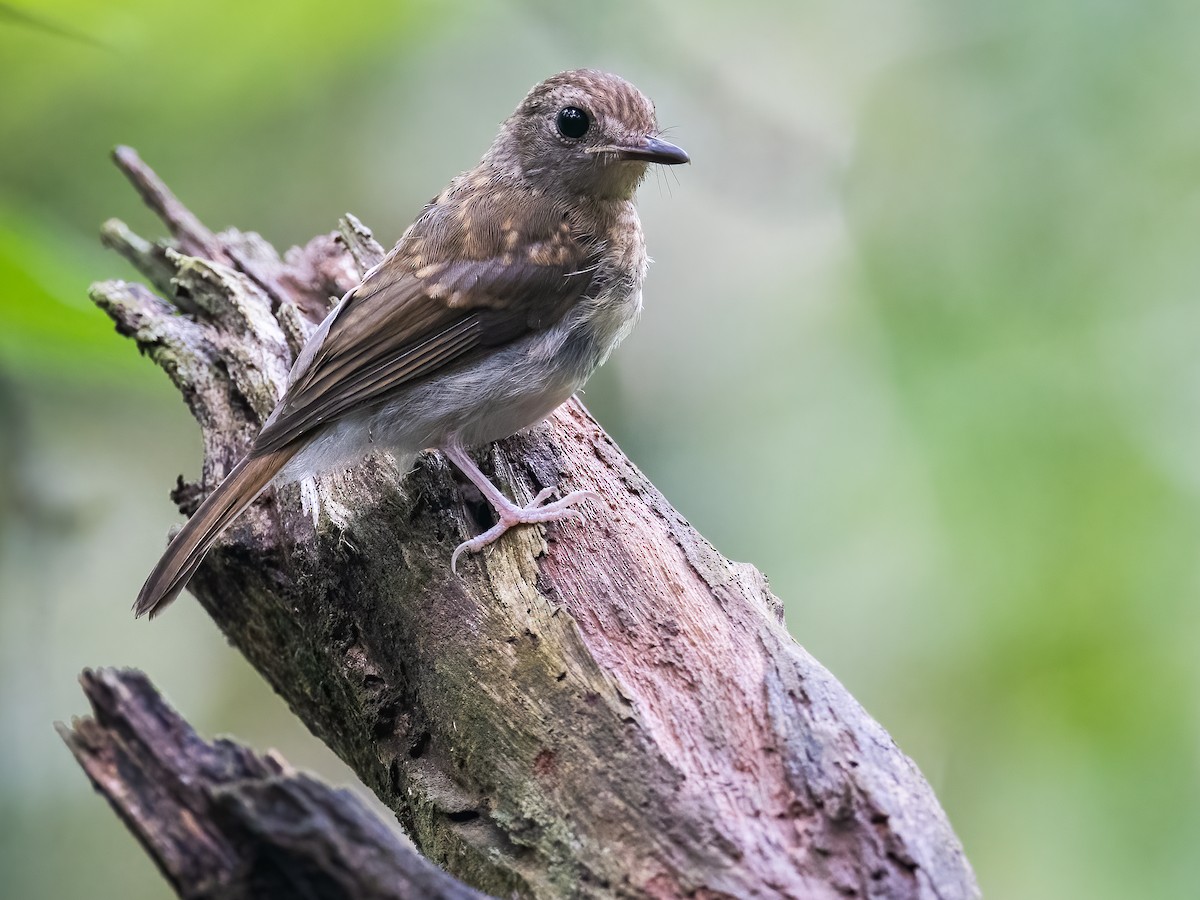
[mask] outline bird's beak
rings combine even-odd
[[[647,136],[635,142],[610,148],[620,159],[639,161],[669,165],[676,165],[690,162],[688,154],[680,147],[655,137]]]

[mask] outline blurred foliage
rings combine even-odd
[[[57,0],[32,6],[6,4],[0,10],[0,84],[8,85],[0,112],[0,256],[0,314],[17,329],[5,329],[0,345],[6,356],[61,376],[73,362],[86,372],[123,369],[132,357],[119,342],[101,339],[104,319],[87,302],[85,284],[114,270],[112,259],[99,259],[94,230],[100,221],[119,212],[154,228],[147,214],[129,210],[128,196],[108,162],[108,152],[117,141],[132,143],[158,163],[188,160],[189,175],[172,179],[178,189],[192,188],[198,212],[226,215],[219,201],[245,185],[223,184],[218,174],[245,159],[261,172],[299,163],[295,154],[276,156],[251,151],[282,117],[315,136],[337,124],[326,114],[348,82],[365,77],[372,62],[428,35],[433,27],[428,4],[387,2],[360,3],[337,11],[313,0],[246,4],[222,0],[191,7],[143,0],[98,4],[81,0]],[[308,208],[320,191],[307,188],[261,198],[267,204]],[[293,173],[336,193],[336,180],[316,177],[320,167],[308,166]],[[211,134],[224,131],[218,153],[193,154]],[[328,138],[319,142],[325,154],[333,149]],[[292,129],[289,140],[305,140]]]
[[[86,785],[48,726],[82,707],[73,678],[83,664],[142,665],[204,733],[230,731],[340,780],[350,777],[292,719],[193,607],[183,602],[149,629],[124,613],[175,515],[165,495],[177,472],[195,472],[199,439],[167,385],[86,301],[90,280],[132,274],[95,241],[99,222],[115,214],[153,236],[160,232],[106,159],[112,144],[132,143],[209,225],[259,229],[280,248],[328,228],[352,208],[388,243],[453,173],[472,164],[527,85],[560,68],[596,64],[625,74],[656,98],[662,119],[696,164],[647,183],[641,201],[654,265],[643,324],[588,389],[587,402],[671,499],[727,554],[759,564],[786,603],[791,629],[883,722],[933,782],[991,898],[1193,897],[1200,869],[1200,662],[1194,649],[1200,629],[1200,304],[1200,121],[1189,107],[1200,77],[1200,8],[1180,0],[985,4],[914,0],[597,3],[282,3],[25,2],[0,4],[0,656],[6,766],[0,769],[0,869],[15,897],[167,896],[151,867]]]

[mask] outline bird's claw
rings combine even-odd
[[[510,529],[518,525],[545,523],[571,517],[583,524],[585,520],[581,511],[572,507],[589,500],[602,501],[601,495],[591,490],[574,491],[557,501],[550,503],[545,502],[553,494],[555,487],[543,488],[526,507],[519,507],[511,503],[496,510],[498,517],[497,523],[481,534],[458,545],[451,556],[451,570],[457,575],[456,564],[463,552],[478,552],[496,541]]]

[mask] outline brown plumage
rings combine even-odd
[[[482,194],[469,182],[435,201],[409,230],[391,254],[350,292],[328,322],[328,331],[310,359],[300,358],[286,395],[253,445],[263,452],[280,449],[309,430],[359,404],[369,404],[404,382],[425,376],[451,363],[462,363],[517,338],[552,325],[588,290],[595,266],[595,237],[574,233],[568,211],[549,199],[506,185]]]
[[[186,585],[203,559],[210,545],[224,530],[266,487],[296,450],[286,449],[272,453],[248,455],[236,465],[213,493],[209,495],[175,538],[148,577],[140,593],[135,609],[138,616],[148,612],[153,615],[172,600]],[[157,603],[148,602],[157,597]]]
[[[646,256],[632,197],[650,162],[685,163],[684,152],[657,138],[652,104],[634,87],[616,76],[588,70],[561,73],[535,87],[509,119],[478,167],[457,177],[423,212],[389,255],[347,294],[306,345],[292,369],[288,388],[249,451],[178,534],[143,586],[134,608],[138,615],[159,612],[182,590],[214,540],[272,481],[296,480],[353,463],[376,441],[404,458],[426,448],[442,448],[497,508],[498,525],[454,551],[478,550],[515,524],[553,520],[572,513],[571,506],[592,496],[580,491],[554,503],[518,508],[491,485],[462,449],[500,438],[537,422],[573,393],[631,327],[638,313]]]

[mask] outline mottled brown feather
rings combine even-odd
[[[343,301],[333,315],[323,341],[296,368],[286,395],[254,443],[253,453],[275,452],[349,411],[384,401],[397,389],[476,360],[483,352],[552,326],[589,291],[600,242],[574,228],[563,207],[546,198],[504,186],[481,196],[466,174],[428,206],[390,254]]]

